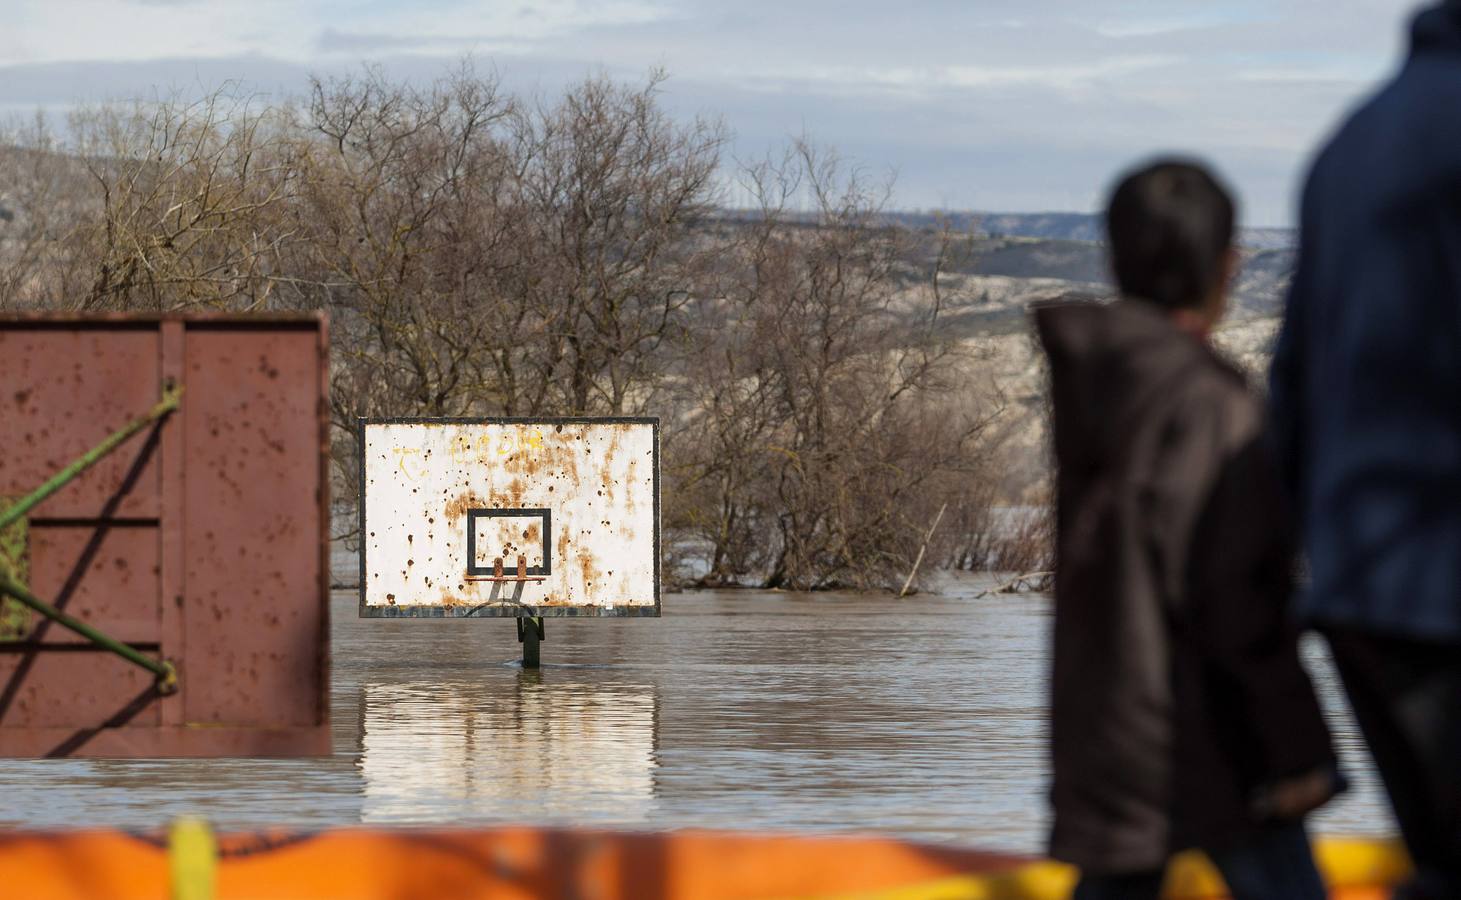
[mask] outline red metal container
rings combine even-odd
[[[31,511],[26,523],[30,592],[149,655],[172,661],[180,673],[178,692],[160,696],[149,672],[36,615],[22,640],[0,640],[0,756],[286,756],[328,754],[328,478],[327,325],[323,316],[113,315],[92,317],[40,315],[0,319],[0,398],[6,446],[0,456],[0,499],[23,496],[114,431],[158,403],[164,384],[182,385],[180,408],[131,439]]]

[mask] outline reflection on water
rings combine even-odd
[[[359,620],[353,593],[340,592],[333,602],[333,711],[336,756],[319,760],[140,761],[0,761],[0,825],[153,827],[182,812],[200,812],[226,829],[278,824],[313,828],[362,822],[467,824],[533,822],[650,828],[696,827],[818,831],[875,831],[1024,852],[1038,852],[1047,823],[1044,718],[1050,604],[1037,596],[976,597],[981,582],[952,580],[942,594],[893,602],[889,597],[742,592],[670,594],[663,620],[549,620],[542,673],[523,672],[512,623],[505,620]],[[1317,641],[1307,648],[1356,790],[1323,812],[1316,830],[1368,834],[1393,832],[1371,768]]]
[[[366,684],[361,687],[361,750],[358,764],[363,780],[362,821],[374,823],[500,819],[523,821],[591,821],[609,818],[626,823],[644,822],[651,818],[656,764],[657,704],[653,688],[596,683],[589,669],[551,668],[535,672],[516,670],[509,683],[500,678],[440,683]]]

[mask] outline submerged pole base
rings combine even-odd
[[[523,648],[522,667],[535,669],[540,667],[540,643],[545,640],[545,629],[543,617],[519,617],[515,619],[518,639]]]

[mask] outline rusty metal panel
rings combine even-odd
[[[77,649],[75,643],[50,646],[37,641],[25,652],[0,653],[0,743],[7,751],[10,732],[30,728],[58,728],[57,737],[46,750],[52,749],[86,726],[98,727],[111,720],[131,728],[155,726],[158,721],[157,705],[152,700],[152,675],[115,656]],[[156,650],[156,645],[142,644],[139,649]],[[4,755],[33,755],[8,753]]]
[[[659,559],[658,420],[650,418],[546,418],[538,419],[418,419],[361,421],[361,615],[369,617],[542,616],[655,616],[660,610]]]
[[[330,753],[327,700],[328,543],[326,325],[322,316],[36,316],[0,319],[0,403],[10,403],[9,426],[21,439],[0,456],[0,498],[24,495],[122,425],[158,402],[165,379],[183,384],[180,406],[32,510],[27,518],[25,571],[32,593],[146,654],[173,662],[180,674],[177,694],[160,696],[152,674],[39,617],[26,640],[0,640],[0,755],[173,756],[317,755]]]
[[[35,593],[122,641],[157,645],[160,641],[159,549],[155,525],[130,522],[95,525],[60,524],[42,519],[30,530],[31,585]],[[83,638],[64,628],[46,625],[45,641],[52,643],[86,644]],[[33,614],[33,628],[40,628],[44,620]]]
[[[48,328],[16,323],[19,327],[0,327],[0,409],[6,410],[7,442],[4,465],[0,470],[0,496],[23,495],[158,400],[158,336],[156,328],[129,322],[109,330]],[[154,444],[138,438],[112,454],[47,502],[44,513],[51,518],[125,517],[156,518],[159,513],[159,485]],[[118,496],[116,486],[129,482],[129,490]]]
[[[325,483],[321,467],[320,392],[306,389],[317,381],[320,363],[319,335],[313,331],[286,332],[192,326],[187,331],[184,380],[193,396],[184,417],[186,477],[184,520],[187,524],[186,645],[194,657],[210,660],[206,669],[192,671],[184,711],[189,722],[307,725],[320,720],[327,683],[319,649],[326,641],[319,521]]]

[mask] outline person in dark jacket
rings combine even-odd
[[[1312,579],[1301,609],[1327,635],[1351,705],[1373,753],[1419,876],[1409,896],[1461,898],[1461,2],[1452,1],[1421,12],[1413,24],[1411,55],[1396,78],[1349,118],[1313,165],[1302,203],[1299,260],[1271,373],[1272,422],[1280,460],[1300,515]]]
[[[1054,817],[1050,854],[1082,868],[1076,898],[1157,897],[1168,857],[1187,847],[1207,850],[1238,899],[1325,897],[1301,818],[1332,795],[1337,779],[1328,732],[1299,656],[1289,608],[1293,560],[1283,492],[1262,435],[1262,410],[1240,373],[1209,349],[1206,334],[1222,315],[1225,289],[1235,264],[1233,203],[1211,174],[1195,164],[1162,161],[1129,175],[1113,193],[1107,216],[1112,268],[1124,298],[1110,304],[1052,304],[1035,310],[1036,328],[1049,360],[1057,473],[1057,554],[1051,724]]]

